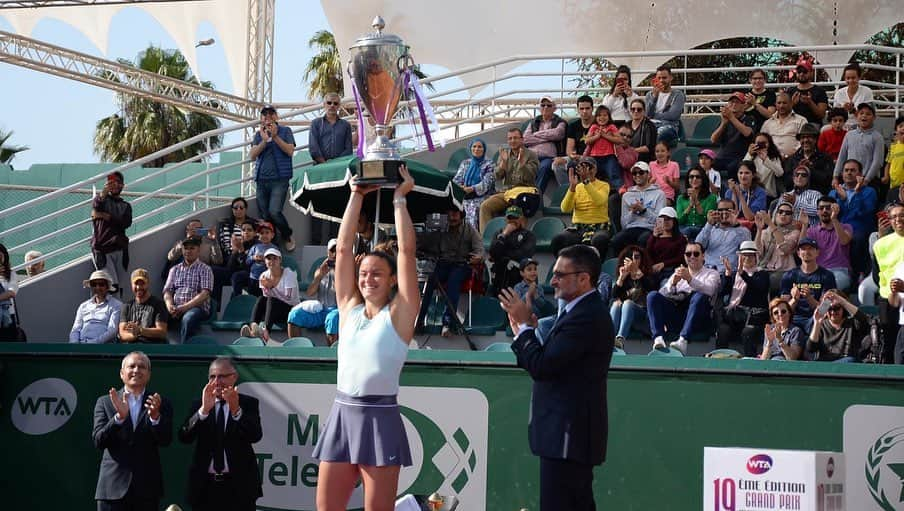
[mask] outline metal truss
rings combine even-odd
[[[0,62],[12,64],[145,98],[240,122],[248,121],[257,117],[260,103],[252,100],[206,88],[199,85],[163,76],[127,65],[81,53],[11,33],[0,31]]]
[[[258,101],[263,104],[270,104],[272,97],[273,57],[275,0],[248,0],[248,34],[246,58],[246,95],[249,99]],[[254,135],[254,130],[249,128],[244,130],[246,145],[243,151],[243,159],[248,159],[250,148],[250,142]],[[245,164],[242,170],[243,177],[250,177],[252,173],[251,165]],[[249,179],[246,183],[245,194],[253,194],[253,184]]]
[[[189,1],[200,1],[198,0],[42,0],[24,1],[0,0],[0,9],[38,8],[45,7],[91,6],[97,5],[135,4],[140,3],[144,4],[153,3],[180,2]]]

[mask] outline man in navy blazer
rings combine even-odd
[[[218,357],[210,365],[208,371],[208,382],[203,389],[201,399],[193,401],[187,418],[177,434],[182,443],[195,443],[194,455],[189,470],[187,499],[194,510],[203,511],[235,510],[254,511],[256,501],[262,494],[257,461],[252,445],[262,439],[262,430],[258,400],[253,397],[239,394],[236,384],[238,377],[237,370],[229,357]]]
[[[540,458],[540,511],[580,510],[596,510],[592,487],[594,466],[605,461],[608,431],[606,381],[613,350],[614,333],[607,307],[595,288],[601,268],[600,257],[594,248],[584,245],[575,245],[561,250],[553,269],[552,282],[556,297],[564,303],[555,322],[542,342],[538,340],[534,327],[537,319],[531,315],[530,301],[524,302],[510,289],[503,291],[500,300],[515,333],[512,348],[519,366],[525,369],[534,379],[531,406],[531,415],[528,433],[531,451]]]
[[[112,387],[108,393],[98,398],[94,410],[93,439],[95,447],[103,450],[95,496],[98,511],[157,511],[163,492],[163,483],[161,463],[158,448],[170,445],[172,438],[172,407],[169,401],[147,389],[151,374],[151,364],[147,355],[141,352],[130,352],[122,361],[120,376],[124,385],[120,391]]]

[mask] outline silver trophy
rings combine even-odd
[[[398,109],[404,86],[405,71],[413,65],[407,46],[398,36],[382,32],[386,22],[378,15],[372,22],[375,31],[359,38],[349,50],[351,57],[348,66],[348,72],[355,84],[363,107],[369,114],[374,124],[375,138],[366,149],[364,157],[358,164],[358,182],[365,184],[399,183],[398,169],[403,162],[398,149],[389,139],[389,126]],[[359,135],[366,132],[365,126],[359,126]]]

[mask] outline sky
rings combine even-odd
[[[16,154],[12,167],[22,171],[35,163],[91,163],[100,161],[93,151],[93,133],[97,121],[114,113],[116,106],[113,91],[13,65],[0,63],[0,129],[15,132],[7,144],[30,146],[29,150]],[[306,90],[302,83],[303,69],[314,52],[308,48],[308,40],[318,30],[330,28],[320,2],[316,0],[276,0],[275,40],[273,94],[273,102],[300,102],[306,100]],[[108,54],[104,55],[86,37],[64,22],[48,19],[39,22],[32,33],[22,35],[84,53],[112,60],[123,58],[134,60],[140,51],[152,44],[166,48],[175,48],[175,42],[152,17],[136,7],[126,7],[114,17],[110,29]],[[216,45],[198,48],[198,70],[202,79],[212,81],[217,89],[230,93],[234,92],[224,52]],[[198,27],[197,40],[217,37],[212,25],[205,23]],[[12,27],[0,12],[0,30],[12,32]]]

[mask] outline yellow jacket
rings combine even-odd
[[[564,213],[572,212],[572,223],[577,224],[592,224],[609,223],[608,208],[609,184],[600,180],[595,180],[587,185],[580,183],[576,186],[573,193],[570,188],[563,198],[560,207]]]

